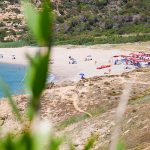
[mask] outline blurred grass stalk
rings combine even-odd
[[[41,6],[41,7],[38,11],[37,9],[34,5],[28,2],[23,2],[23,8],[26,21],[31,32],[35,38],[37,42],[40,47],[40,51],[36,54],[36,56],[32,58],[33,57],[27,56],[30,61],[30,65],[27,71],[26,84],[27,89],[30,93],[30,99],[29,101],[28,114],[31,121],[33,119],[35,115],[38,115],[40,108],[40,98],[45,87],[47,79],[49,66],[49,60],[52,43],[52,31],[53,19],[53,15],[50,1],[46,0],[43,0]]]
[[[112,133],[110,146],[109,149],[110,150],[121,150],[118,147],[119,142],[120,138],[121,127],[124,116],[124,114],[126,110],[128,102],[130,95],[130,93],[132,89],[133,83],[135,83],[136,79],[135,77],[133,80],[132,78],[132,82],[124,81],[123,79],[124,85],[124,86],[122,94],[120,98],[120,101],[116,111],[116,116],[114,129]]]

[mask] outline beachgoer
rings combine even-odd
[[[81,76],[81,79],[85,79],[85,77],[83,76]]]
[[[78,74],[81,76],[81,79],[85,79],[85,74],[83,73]]]
[[[3,58],[3,56],[4,55],[0,54],[0,58]]]
[[[109,74],[106,72],[104,72],[104,74]]]
[[[127,65],[125,68],[126,69],[130,69]]]
[[[87,59],[86,57],[84,61],[87,61]]]
[[[16,59],[15,55],[12,55],[12,59]]]

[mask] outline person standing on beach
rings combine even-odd
[[[111,72],[111,68],[110,67],[108,71],[110,75]]]
[[[85,79],[85,74],[83,73],[78,74],[81,76],[81,79]]]

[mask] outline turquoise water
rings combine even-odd
[[[24,88],[24,83],[23,83],[26,72],[27,67],[22,65],[10,64],[0,64],[0,78],[1,78],[6,82],[9,87],[11,92],[14,96],[16,94],[21,94],[25,93]],[[53,81],[55,79],[54,75],[50,75],[52,76],[49,76],[48,81]],[[0,88],[0,97],[4,97],[4,94]]]
[[[12,94],[20,94],[24,93],[23,83],[24,75],[25,77],[26,67],[22,65],[6,64],[0,64],[0,78],[5,81],[5,82],[9,87]],[[0,90],[0,97],[4,97],[4,95],[1,89]]]

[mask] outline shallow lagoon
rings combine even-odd
[[[25,93],[24,86],[24,80],[27,68],[27,67],[23,65],[11,64],[0,64],[0,78],[5,81],[5,83],[9,86],[10,90],[13,95],[17,94],[21,94]],[[54,81],[55,80],[55,76],[51,74],[48,78],[48,82]],[[0,88],[0,98],[5,96],[4,95],[4,94]]]
[[[9,87],[12,94],[20,94],[24,93],[23,82],[23,80],[25,76],[26,70],[27,67],[22,65],[10,64],[0,64],[0,78],[6,82],[6,83]],[[0,90],[0,97],[3,97],[4,95],[1,89]]]

